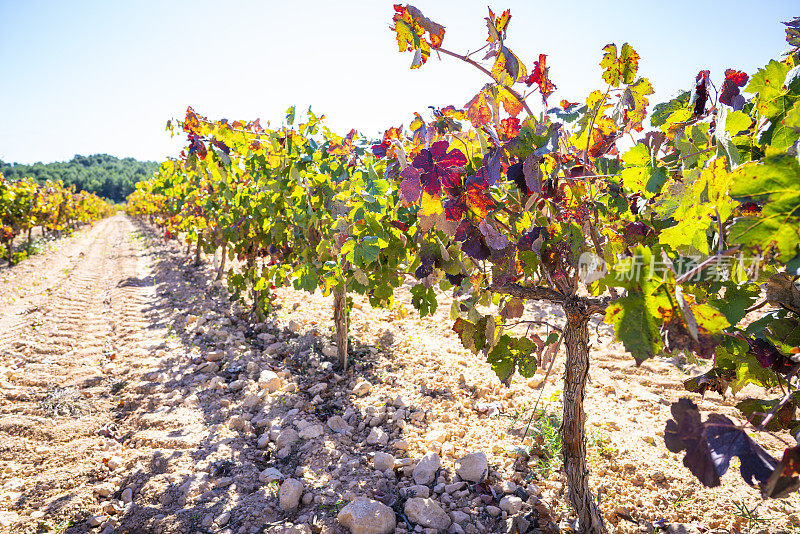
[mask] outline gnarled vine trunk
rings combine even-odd
[[[607,534],[600,510],[588,486],[588,470],[586,461],[585,416],[583,405],[589,367],[588,324],[590,313],[585,302],[578,298],[573,297],[563,302],[567,319],[564,334],[567,358],[564,379],[562,432],[564,463],[567,480],[569,502],[577,513],[579,531],[586,534]]]
[[[333,292],[334,302],[334,320],[336,331],[336,339],[339,364],[343,371],[347,371],[348,355],[348,336],[347,297],[346,288],[343,283],[341,288],[335,288]]]
[[[215,280],[221,280],[224,272],[225,272],[226,261],[227,255],[227,248],[228,244],[227,239],[222,245],[220,265],[218,271],[216,275]]]
[[[201,243],[200,236],[198,236],[198,240],[197,240],[195,253],[194,264],[195,266],[199,266],[201,263]]]

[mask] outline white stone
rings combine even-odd
[[[450,516],[453,523],[459,524],[463,524],[468,521],[470,516],[466,513],[458,510],[450,511]]]
[[[0,526],[8,527],[15,523],[19,520],[19,516],[16,512],[8,511],[0,511]]]
[[[313,439],[319,437],[324,433],[323,426],[320,424],[316,424],[314,425],[310,425],[302,429],[299,433],[299,437],[302,439]]]
[[[223,526],[229,522],[231,515],[229,511],[224,511],[214,520],[214,524],[218,526]]]
[[[205,359],[208,361],[219,361],[223,359],[225,355],[225,351],[210,351],[205,354]]]
[[[383,503],[364,497],[358,497],[342,509],[337,516],[338,523],[350,529],[351,534],[392,534],[396,526],[395,512]]]
[[[117,469],[118,468],[122,465],[122,459],[116,456],[113,456],[108,460],[107,464],[108,468],[112,470],[112,471]]]
[[[279,449],[289,446],[298,441],[299,437],[298,432],[292,428],[288,428],[281,431],[275,440],[276,446]]]
[[[375,469],[382,472],[386,471],[388,469],[393,469],[395,461],[395,457],[390,454],[385,453],[381,452],[376,452],[373,459],[373,464]]]
[[[348,424],[343,417],[336,415],[329,418],[327,422],[327,426],[333,431],[337,433],[348,435],[352,433],[353,427]]]
[[[93,492],[102,497],[108,497],[116,491],[116,487],[112,484],[107,482],[94,487]]]
[[[456,473],[464,480],[477,483],[482,482],[486,477],[488,473],[488,460],[484,452],[478,452],[465,455],[456,461]]]
[[[510,515],[515,515],[522,509],[523,503],[522,499],[516,496],[508,495],[503,497],[500,501],[499,506],[501,510],[506,511]]]
[[[299,505],[303,490],[303,483],[299,480],[291,478],[284,481],[281,485],[278,496],[280,508],[286,512],[294,511]]]
[[[367,381],[361,379],[353,388],[352,393],[357,396],[362,396],[366,395],[370,392],[372,385]]]
[[[428,498],[411,498],[406,501],[404,508],[405,514],[411,522],[424,527],[437,529],[438,531],[445,530],[451,525],[451,519],[442,508],[435,500]]]
[[[327,384],[323,382],[320,382],[307,390],[307,393],[313,397],[318,395],[327,389]]]
[[[412,475],[416,484],[423,485],[428,485],[434,481],[436,473],[441,465],[441,461],[437,453],[431,452],[424,456],[415,467]]]
[[[381,444],[379,445],[384,445],[388,444],[389,437],[387,433],[380,428],[376,427],[371,431],[366,440],[367,444],[372,445]]]
[[[99,526],[108,519],[108,515],[100,514],[98,515],[90,516],[87,521],[87,524],[91,527],[97,527]]]
[[[269,393],[273,393],[279,390],[283,385],[283,379],[278,376],[275,372],[267,370],[260,372],[258,383],[260,387],[267,390]]]
[[[242,406],[246,409],[251,409],[255,407],[260,404],[263,399],[260,395],[256,394],[248,394],[243,398]]]
[[[336,346],[334,345],[328,345],[328,346],[323,347],[322,352],[325,357],[332,358],[337,356],[338,354],[338,350]]]
[[[263,350],[266,355],[275,355],[284,350],[285,346],[283,342],[276,342],[269,345]]]
[[[423,485],[414,485],[402,490],[401,490],[407,498],[417,497],[426,498],[430,497],[430,487]]]

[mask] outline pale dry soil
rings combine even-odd
[[[253,325],[214,280],[210,262],[196,268],[176,244],[159,241],[151,230],[119,214],[56,244],[51,250],[0,272],[0,531],[18,533],[50,532],[167,533],[345,532],[335,521],[337,511],[354,496],[388,496],[407,486],[414,460],[433,450],[443,458],[437,482],[451,483],[455,458],[481,450],[489,456],[490,480],[501,491],[517,484],[527,489],[544,528],[549,518],[566,530],[570,513],[557,460],[544,470],[536,468],[536,458],[545,456],[542,422],[531,423],[530,460],[518,455],[533,404],[557,413],[564,352],[558,354],[549,380],[541,369],[531,381],[516,377],[509,389],[501,385],[482,357],[465,351],[451,329],[446,296],[433,317],[418,318],[406,289],[399,291],[392,310],[376,310],[356,295],[351,319],[352,367],[347,373],[337,372],[321,353],[331,354],[331,298],[283,289],[277,291],[278,312],[265,323]],[[603,325],[592,326],[592,366],[586,399],[590,480],[612,532],[653,532],[652,523],[662,520],[677,532],[800,532],[800,498],[764,502],[747,518],[743,512],[761,502],[757,490],[744,484],[734,464],[719,489],[704,488],[662,444],[671,401],[689,395],[704,411],[736,416],[735,399],[685,393],[681,382],[699,369],[656,358],[637,367]],[[465,532],[504,532],[503,523],[470,486],[436,497],[447,509],[466,512]],[[278,485],[263,474],[271,468],[303,482],[303,498],[297,510],[284,512],[278,504]],[[372,453],[391,452],[398,460],[393,474],[373,470]],[[559,310],[527,304],[526,316],[557,323],[562,320]],[[279,451],[275,438],[293,426],[303,436]],[[278,391],[265,390],[258,376],[272,370],[281,378]],[[777,457],[785,445],[767,434],[755,437]],[[353,431],[336,434],[326,422],[342,415]],[[373,385],[365,396],[353,395],[352,387],[364,378]],[[369,445],[366,436],[381,428],[389,438]],[[398,533],[407,531],[399,518]]]

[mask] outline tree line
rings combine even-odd
[[[139,161],[131,157],[121,159],[107,154],[97,154],[88,156],[77,155],[67,162],[61,162],[25,164],[0,162],[0,172],[10,181],[16,181],[29,176],[39,183],[62,181],[66,186],[74,185],[77,192],[86,191],[106,198],[115,202],[123,202],[128,195],[134,191],[136,182],[148,179],[158,168],[158,163],[150,161]]]

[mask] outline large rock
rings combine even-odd
[[[275,372],[267,370],[260,372],[258,382],[260,387],[267,390],[269,393],[273,393],[279,390],[284,384],[283,379],[278,376]]]
[[[298,507],[303,490],[303,483],[299,480],[291,478],[284,481],[280,488],[278,495],[280,508],[286,512],[294,511]]]
[[[424,456],[414,468],[412,475],[416,484],[427,485],[434,481],[436,473],[441,465],[441,461],[437,453],[431,452]]]
[[[358,497],[343,508],[337,516],[337,521],[342,525],[350,529],[351,534],[392,534],[396,526],[395,512],[383,503],[364,497]]]
[[[482,482],[486,477],[488,473],[488,460],[485,452],[477,452],[464,456],[456,461],[456,473],[464,480],[477,483]]]
[[[384,446],[388,444],[389,435],[384,431],[380,428],[377,427],[372,429],[366,440],[367,444],[372,445],[380,444]]]
[[[506,511],[509,515],[513,515],[517,513],[522,509],[523,505],[523,501],[519,497],[511,495],[506,495],[500,500],[499,505],[500,509]]]
[[[429,528],[433,528],[439,530],[445,530],[451,525],[451,519],[442,508],[435,500],[428,498],[412,498],[407,500],[404,507],[404,511],[409,520],[413,523]]]
[[[292,428],[287,428],[280,432],[275,440],[276,446],[279,449],[289,446],[298,441],[299,435],[297,431]]]
[[[370,392],[372,386],[369,382],[364,380],[360,380],[352,389],[352,393],[357,396],[364,396]]]
[[[395,463],[395,459],[393,455],[381,452],[376,452],[374,456],[374,468],[379,471],[383,472],[389,469],[393,469]]]
[[[302,429],[299,433],[299,437],[303,439],[313,439],[319,437],[324,433],[323,428],[321,424],[317,424],[315,425],[310,425]]]
[[[328,427],[333,431],[340,434],[350,435],[353,431],[353,427],[348,424],[344,418],[338,415],[336,415],[329,418],[327,422]]]

